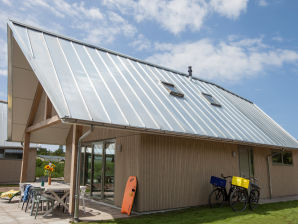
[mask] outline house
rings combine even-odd
[[[48,144],[66,145],[64,180],[70,183],[70,213],[74,212],[74,200],[76,180],[79,175],[81,183],[90,186],[91,194],[95,199],[108,201],[117,206],[121,206],[125,185],[128,177],[132,175],[138,178],[138,186],[134,209],[138,211],[149,211],[207,204],[210,189],[209,179],[211,175],[218,176],[222,173],[226,175],[251,176],[258,178],[261,189],[261,198],[267,198],[298,194],[298,142],[288,133],[252,102],[237,95],[213,83],[193,77],[191,73],[186,74],[146,62],[14,21],[8,21],[8,139],[12,141],[24,142],[24,152],[21,176],[21,182],[28,181],[24,175],[28,168],[28,146],[30,142]]]
[[[23,147],[20,143],[16,142],[10,142],[6,141],[7,139],[7,101],[0,101],[0,184],[14,184],[20,182],[20,177],[21,167],[22,161]],[[35,181],[35,167],[36,145],[31,145],[29,152],[29,157],[28,159],[30,162],[27,169],[27,181]]]
[[[37,155],[37,156],[36,158],[41,160],[43,161],[58,162],[65,161],[65,157],[64,156],[60,156],[44,155]]]

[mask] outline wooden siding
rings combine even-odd
[[[141,151],[139,155],[141,167],[139,173],[138,197],[140,202],[137,207],[138,211],[148,211],[199,205],[208,203],[208,196],[211,190],[209,180],[212,175],[218,176],[222,173],[226,175],[238,175],[239,171],[238,154],[237,145],[179,138],[153,135],[142,135],[141,142]],[[236,152],[236,157],[231,156],[233,151]]]
[[[0,159],[0,183],[3,184],[15,184],[20,182],[20,177],[21,169],[22,159]],[[35,181],[36,158],[36,149],[34,148],[30,148],[29,151],[28,159],[29,161],[27,169],[27,175],[26,177],[28,182],[32,182]]]
[[[278,165],[272,164],[272,160],[270,160],[272,166],[271,167],[271,172],[272,192],[272,196],[275,197],[285,196],[292,195],[297,195],[298,193],[298,152],[294,150],[292,151],[293,159],[293,165]]]
[[[269,183],[268,172],[267,157],[270,153],[271,152],[267,149],[261,148],[254,148],[253,152],[254,154],[254,172],[255,176],[257,179],[258,180],[257,183],[261,188],[261,193],[260,197],[263,198],[268,198],[269,196]],[[271,157],[270,160],[271,162]]]
[[[140,156],[140,135],[133,135],[125,137],[118,137],[116,140],[116,145],[115,168],[115,195],[114,197],[115,205],[121,207],[124,192],[127,180],[129,176],[135,176],[140,177],[140,171],[141,163]],[[138,181],[137,194],[135,200],[134,209],[138,210],[139,206],[144,203],[142,198],[138,193],[143,191],[146,189],[142,189],[142,185]],[[117,150],[117,145],[122,145],[122,151]]]

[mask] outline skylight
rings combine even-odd
[[[179,97],[184,97],[184,94],[179,91],[175,86],[174,84],[169,83],[162,81],[162,83],[169,93],[174,96]]]
[[[221,104],[211,95],[206,93],[202,93],[205,98],[207,99],[210,104],[216,106],[221,107]]]

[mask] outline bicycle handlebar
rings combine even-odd
[[[232,176],[225,176],[222,174],[221,173],[221,177],[225,179],[230,178],[232,178]]]

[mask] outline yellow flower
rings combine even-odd
[[[51,166],[47,165],[46,164],[45,169],[49,170],[51,168],[49,167]]]
[[[54,168],[52,167],[50,169],[52,173],[54,170]]]

